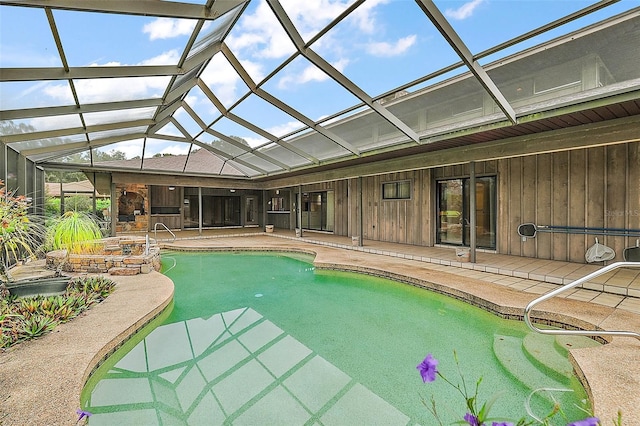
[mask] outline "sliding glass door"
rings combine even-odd
[[[334,195],[333,191],[324,191],[322,192],[302,193],[302,210],[301,214],[302,222],[302,228],[305,229],[323,231],[334,231]]]
[[[441,244],[447,244],[465,246],[469,246],[471,237],[470,178],[460,178],[437,181],[437,230],[436,243]],[[496,176],[476,178],[476,207],[475,212],[476,230],[476,245],[483,248],[496,249]]]

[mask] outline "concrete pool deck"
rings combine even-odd
[[[65,425],[75,423],[80,402],[80,393],[89,374],[100,361],[132,333],[168,306],[173,294],[173,283],[160,273],[130,277],[113,277],[119,283],[111,297],[81,317],[60,326],[52,333],[34,341],[21,344],[0,354],[0,424],[8,426],[30,424]],[[457,297],[506,317],[521,317],[523,308],[540,292],[529,293],[493,280],[497,274],[388,254],[380,254],[315,243],[286,235],[276,239],[263,233],[256,235],[240,235],[222,238],[186,239],[164,244],[167,249],[200,250],[252,249],[301,251],[315,254],[315,267],[365,272],[397,279]],[[602,347],[571,350],[573,362],[579,375],[584,377],[597,416],[608,425],[621,409],[627,426],[635,423],[640,405],[640,343],[637,339],[617,337]],[[627,296],[628,304],[611,306],[569,298],[558,298],[543,303],[534,315],[547,321],[570,324],[581,327],[640,331],[640,316],[635,310],[637,298]]]

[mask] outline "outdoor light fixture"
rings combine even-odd
[[[169,186],[168,190],[169,189],[171,191],[175,190],[175,186]]]
[[[234,189],[230,189],[231,194],[232,193],[235,193],[237,191]]]

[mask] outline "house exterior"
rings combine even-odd
[[[464,247],[532,258],[585,262],[585,253],[597,240],[615,250],[615,260],[622,260],[624,249],[637,244],[640,237],[640,67],[637,47],[640,43],[640,11],[631,8],[627,13],[485,65],[482,72],[473,71],[442,78],[436,83],[413,91],[403,90],[370,102],[369,108],[314,125],[320,132],[300,132],[286,141],[289,149],[314,163],[274,161],[282,157],[283,141],[262,149],[249,149],[206,128],[237,154],[220,155],[222,145],[199,143],[186,155],[112,161],[89,166],[42,163],[11,147],[22,140],[19,135],[4,136],[1,175],[9,185],[37,195],[34,202],[41,203],[43,167],[76,167],[85,171],[100,193],[109,194],[117,212],[112,213],[112,231],[153,231],[159,223],[171,229],[201,229],[225,227],[263,227],[271,224],[277,229],[312,231],[410,245]],[[533,223],[540,231],[534,237],[523,236],[518,227]],[[255,93],[280,104],[253,87]],[[340,142],[329,147],[325,138]]]

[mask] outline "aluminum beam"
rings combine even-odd
[[[10,143],[67,136],[105,131],[122,129],[134,127],[147,126],[151,125],[155,123],[154,120],[144,119],[134,121],[103,124],[93,126],[59,129],[9,135],[2,136],[0,139],[3,143]]]
[[[59,106],[11,110],[4,110],[0,111],[0,120],[11,120],[42,117],[47,117],[63,115],[100,112],[115,111],[126,109],[157,107],[162,105],[162,99],[145,99],[139,100],[93,104],[82,104],[79,106]]]
[[[211,8],[189,3],[169,1],[145,0],[110,0],[106,1],[102,0],[23,0],[21,1],[0,1],[0,5],[26,6],[40,8],[48,7],[54,9],[134,15],[163,17],[185,19],[196,19],[213,20],[238,6],[247,2],[249,0],[215,0]]]
[[[372,98],[362,89],[337,70],[328,62],[305,44],[297,29],[288,16],[279,1],[275,0],[269,0],[268,3],[285,31],[301,54],[335,81],[374,110],[395,127],[415,143],[419,143],[419,137],[412,129],[386,109],[378,104],[373,102]]]
[[[436,6],[431,0],[415,0],[430,20],[459,56],[469,69],[510,121],[513,125],[517,123],[516,114],[512,107],[481,65],[474,58],[471,52]]]
[[[56,80],[83,79],[108,78],[147,77],[170,76],[184,74],[184,71],[176,66],[166,65],[149,65],[145,66],[125,66],[111,67],[107,66],[87,67],[70,67],[67,72],[64,67],[46,68],[39,67],[27,68],[0,68],[0,82],[38,81],[45,80],[51,81]]]

